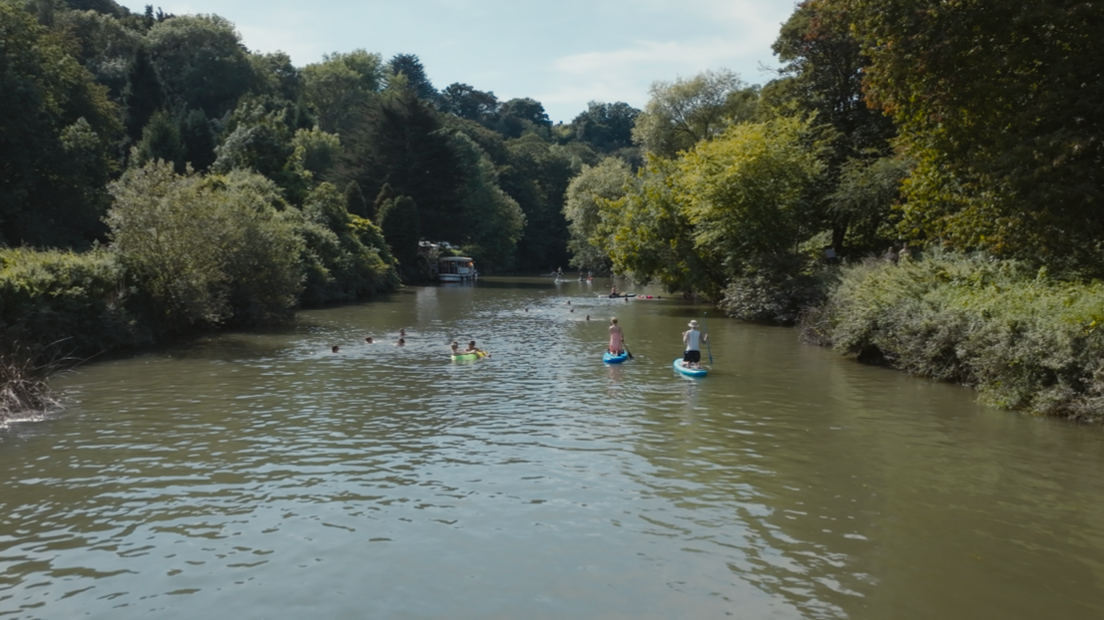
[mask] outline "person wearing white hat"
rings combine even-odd
[[[708,340],[708,334],[703,334],[698,329],[698,322],[695,320],[691,320],[688,325],[691,328],[682,334],[684,344],[686,345],[682,365],[688,368],[701,368],[701,364],[700,343]]]

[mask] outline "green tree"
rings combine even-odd
[[[369,219],[369,205],[358,183],[355,180],[347,182],[344,193],[345,201],[347,211],[351,214],[365,219]]]
[[[226,177],[204,179],[191,174],[177,176],[168,162],[153,162],[141,168],[132,169],[110,187],[115,203],[107,217],[114,248],[149,305],[149,311],[166,331],[179,331],[195,324],[214,325],[227,322],[255,323],[288,317],[295,305],[302,278],[297,261],[303,242],[275,202],[278,195],[270,181],[247,173],[235,173]]]
[[[630,148],[633,144],[632,131],[640,111],[622,102],[610,104],[592,101],[588,103],[588,109],[577,116],[572,122],[576,139],[590,144],[601,153],[611,153],[621,149]]]
[[[815,0],[801,3],[782,28],[773,48],[783,65],[779,72],[781,77],[764,88],[760,116],[767,118],[779,115],[815,116],[818,123],[825,126],[820,133],[828,168],[820,194],[839,194],[843,170],[865,169],[871,162],[891,154],[890,140],[896,135],[892,120],[869,106],[862,90],[862,74],[869,61],[851,30],[847,13]],[[851,209],[831,209],[826,225],[831,227],[832,245],[839,256],[847,255],[852,248],[845,248],[845,240],[851,225],[870,225],[870,219]],[[853,248],[858,252],[870,251],[868,246]]]
[[[208,118],[219,118],[236,107],[238,99],[257,84],[257,77],[248,54],[232,24],[223,18],[213,15],[187,15],[164,20],[154,25],[147,35],[150,56],[170,106],[191,109],[202,109]]]
[[[608,273],[612,267],[606,240],[602,235],[602,206],[616,201],[624,196],[633,179],[632,171],[625,162],[617,158],[607,157],[596,166],[585,166],[581,172],[571,180],[566,193],[564,213],[567,220],[570,236],[567,247],[572,256],[570,264],[582,268]]]
[[[307,65],[302,71],[303,90],[306,102],[315,110],[319,127],[325,132],[341,134],[349,130],[358,118],[362,108],[369,103],[380,89],[383,79],[382,61],[380,56],[359,49],[349,53],[324,55],[321,63]]]
[[[530,133],[518,139],[507,141],[508,163],[499,169],[500,186],[518,203],[525,216],[526,228],[518,244],[517,264],[523,270],[537,270],[556,267],[568,263],[567,244],[569,238],[566,220],[562,209],[568,184],[582,167],[582,162],[568,150],[548,143],[536,134]]]
[[[864,81],[872,101],[892,116],[901,128],[900,144],[918,163],[906,184],[903,231],[915,238],[936,239],[960,249],[985,249],[999,254],[1083,269],[1089,273],[1104,274],[1104,218],[1100,218],[1098,205],[1104,197],[1104,111],[1104,81],[1098,79],[1104,65],[1104,43],[1098,33],[1104,24],[1104,4],[1071,0],[1044,0],[1036,2],[966,0],[938,3],[921,0],[823,0],[830,7],[847,12],[871,62]]]
[[[105,194],[95,191],[106,183],[113,166],[109,149],[121,132],[117,111],[107,98],[107,89],[95,83],[92,75],[68,52],[68,46],[58,35],[49,33],[19,2],[0,1],[0,79],[0,122],[0,239],[9,244],[65,245],[86,243],[103,231],[99,221],[107,205]],[[79,174],[73,174],[72,157],[79,157],[82,168]]]
[[[479,91],[466,84],[454,83],[445,88],[440,94],[438,101],[438,107],[442,112],[454,115],[464,119],[480,122],[488,121],[493,118],[498,109],[498,101],[493,92],[485,92]]]
[[[184,116],[180,123],[180,138],[183,148],[183,160],[188,163],[196,170],[202,172],[207,170],[214,162],[216,158],[216,141],[215,134],[210,122],[201,110],[190,110]]]
[[[413,54],[397,54],[388,62],[388,72],[393,76],[404,75],[406,87],[411,89],[419,99],[432,102],[436,100],[437,92],[430,81],[418,56]]]
[[[758,87],[747,85],[734,73],[726,69],[716,71],[707,71],[688,79],[678,78],[673,82],[654,81],[649,90],[651,97],[643,112],[637,117],[632,132],[634,141],[649,152],[663,157],[672,158],[701,141],[709,139],[721,132],[731,123],[751,120],[755,113],[755,104],[758,98]]]
[[[141,137],[143,130],[155,112],[163,106],[164,98],[159,79],[145,46],[139,46],[129,66],[126,78],[126,83],[122,95],[127,133],[133,141],[137,142]]]
[[[414,200],[406,196],[400,196],[384,201],[379,211],[379,225],[394,257],[399,261],[401,270],[408,278],[417,277],[418,269],[417,257],[418,243],[421,237],[419,208]]]
[[[461,245],[463,252],[477,261],[484,271],[502,270],[512,266],[516,247],[525,227],[525,216],[517,202],[503,191],[498,183],[498,175],[492,160],[473,140],[463,133],[452,133],[451,143],[459,159],[464,182],[460,190],[461,197],[458,206],[461,225],[456,231],[456,236],[446,239]]]
[[[713,296],[732,279],[756,267],[762,259],[787,252],[816,233],[814,207],[807,199],[808,190],[823,174],[824,164],[808,146],[809,123],[795,118],[783,118],[763,123],[734,125],[714,140],[700,144],[681,159],[673,183],[678,199],[694,228],[693,240],[696,248],[708,262],[722,268],[721,278],[714,276],[712,284],[717,287],[706,291]]]
[[[495,118],[494,128],[508,138],[517,138],[528,132],[532,132],[542,136],[547,136],[552,123],[540,102],[530,98],[516,98],[505,102],[499,106],[498,113]]]
[[[161,160],[172,163],[177,173],[183,173],[185,166],[184,155],[185,151],[178,126],[174,119],[165,111],[158,111],[153,115],[143,131],[142,138],[136,147],[133,156],[136,165],[142,166],[152,161]]]

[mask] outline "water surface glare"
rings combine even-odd
[[[14,424],[0,433],[0,620],[43,618],[705,618],[1084,619],[1104,617],[1104,430],[982,408],[970,391],[861,365],[821,349],[799,345],[793,330],[747,325],[673,298],[621,302],[597,297],[610,283],[488,277],[475,285],[411,288],[373,303],[304,312],[290,328],[220,335],[130,358],[90,364],[53,382],[68,398],[68,408],[43,421]],[[704,320],[711,335],[712,374],[704,379],[683,378],[669,366],[681,350],[680,333],[690,319]],[[601,363],[609,317],[618,316],[635,359],[618,366]],[[447,343],[474,339],[494,354],[488,360],[451,362]],[[408,346],[392,346],[404,327]]]

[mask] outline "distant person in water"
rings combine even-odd
[[[585,319],[586,321],[590,321],[590,315],[588,314]]]
[[[611,355],[620,355],[623,348],[624,339],[622,329],[618,324],[618,319],[615,317],[611,319],[611,324],[609,328],[609,335],[610,337],[608,350]]]
[[[404,328],[400,328],[399,333],[400,337],[405,337],[406,333]]]
[[[695,320],[691,320],[688,325],[690,329],[682,333],[683,341],[686,346],[682,364],[683,367],[701,369],[700,358],[700,343],[708,340],[708,334],[702,334],[698,329],[698,322]]]
[[[460,355],[462,354],[458,347],[459,347],[458,342],[454,341],[453,341],[450,346],[451,346],[451,354],[455,356]]]
[[[611,298],[620,296],[619,295],[616,285],[612,286],[611,285],[610,295],[609,295]]]
[[[340,349],[338,345],[333,345],[332,348],[332,353],[338,353]]]
[[[468,342],[468,348],[462,352],[466,354],[477,353],[481,353],[486,356],[489,356],[490,354],[480,348],[476,347],[476,341],[472,340]]]
[[[397,341],[395,346],[404,346],[405,344],[405,339],[401,337]]]
[[[366,337],[365,336],[365,340],[366,344],[373,344],[373,338],[370,336]]]

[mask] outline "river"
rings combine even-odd
[[[370,303],[301,312],[293,326],[214,336],[125,358],[93,362],[52,382],[68,405],[59,413],[0,430],[0,620],[79,618],[657,618],[1086,619],[1104,616],[1104,430],[984,408],[970,390],[867,366],[797,342],[794,330],[745,324],[677,299],[602,300],[610,281],[554,283],[550,278],[486,278],[473,285],[414,287]],[[701,320],[710,335],[706,378],[682,377],[671,368],[689,319]],[[601,363],[610,317],[618,316],[634,359],[620,366]],[[447,343],[474,339],[493,356],[476,362],[450,362]],[[407,346],[393,346],[403,328]]]

